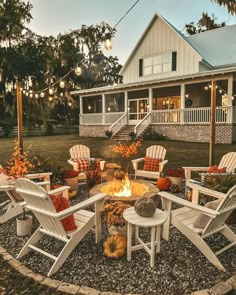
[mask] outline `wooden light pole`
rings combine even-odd
[[[210,120],[210,137],[209,156],[209,166],[211,166],[214,164],[215,158],[215,123],[216,105],[216,81],[212,81],[211,84],[211,101]]]
[[[18,140],[21,153],[23,153],[23,131],[22,114],[22,93],[21,88],[19,83],[17,81],[17,113],[18,131]]]

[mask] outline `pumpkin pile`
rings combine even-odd
[[[103,246],[104,251],[104,255],[110,258],[119,258],[123,256],[124,256],[127,246],[127,241],[126,237],[120,234],[116,234],[118,235],[115,235],[108,237],[106,241],[104,241]]]
[[[155,202],[151,199],[150,198],[148,199],[144,197],[138,199],[137,200],[134,205],[135,212],[139,215],[143,217],[149,217],[153,216],[156,210],[156,206]]]

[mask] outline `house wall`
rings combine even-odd
[[[168,139],[181,141],[196,142],[209,142],[210,134],[210,127],[208,124],[204,125],[176,125],[151,125],[151,130],[153,130],[160,134],[164,134]],[[233,140],[232,135],[232,129],[233,129],[232,125],[222,124],[220,125],[216,125],[216,138],[215,142],[223,144],[231,144]],[[236,137],[236,126],[235,126],[234,133]]]
[[[157,17],[142,40],[140,45],[133,54],[131,59],[124,70],[123,75],[123,82],[126,83],[137,82],[167,78],[175,77],[199,72],[199,62],[201,61],[201,57],[180,37],[174,29],[173,29],[165,22],[159,17]],[[175,71],[139,77],[139,60],[141,58],[159,53],[167,52],[168,51],[177,51],[177,70]]]
[[[210,134],[210,126],[206,124],[207,125],[177,125],[175,124],[161,125],[151,125],[149,129],[153,130],[160,134],[165,134],[166,137],[171,140],[191,142],[209,142]],[[221,124],[216,126],[216,143],[226,144],[230,144],[234,141],[236,141],[236,125]],[[80,126],[80,136],[93,137],[105,137],[105,132],[109,128],[106,126],[93,126]]]

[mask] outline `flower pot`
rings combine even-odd
[[[121,234],[125,236],[127,236],[127,225],[119,226],[112,225],[108,225],[108,230],[111,236],[112,235]]]
[[[32,225],[33,217],[30,215],[26,215],[25,218],[27,219],[23,219],[23,220],[19,218],[17,218],[17,235],[19,236],[23,236],[31,234],[32,230]]]
[[[171,182],[171,184],[175,184],[178,185],[180,193],[181,191],[182,193],[183,185],[183,177],[177,177],[170,176],[166,177],[169,178]]]
[[[73,178],[64,179],[66,185],[70,186],[72,191],[76,191],[77,193],[78,189],[78,176],[77,176]]]

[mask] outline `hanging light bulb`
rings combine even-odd
[[[109,108],[108,106],[107,111],[110,112],[111,110],[110,106]]]
[[[112,50],[112,42],[110,38],[107,38],[104,43],[104,46],[107,51],[108,51]]]
[[[27,93],[25,92],[27,91],[23,90],[23,94]]]
[[[89,105],[88,106],[88,110],[91,110],[92,107]]]
[[[29,96],[29,93],[27,92],[24,94],[27,96]]]
[[[204,89],[207,90],[208,90],[208,86],[205,86]]]
[[[35,96],[36,100],[37,99],[39,98],[39,94],[36,93]]]
[[[29,97],[32,98],[33,98],[33,93],[30,93]]]
[[[49,98],[48,98],[50,102],[53,100],[53,97],[49,96]]]
[[[219,89],[219,93],[222,93],[222,89]]]
[[[53,95],[54,91],[51,87],[49,90],[49,94],[52,95]]]
[[[77,76],[81,75],[82,71],[80,66],[77,66],[75,69],[75,73]]]
[[[42,99],[45,95],[45,93],[43,92],[42,93],[41,91],[40,96]]]
[[[185,97],[188,98],[189,96],[189,94],[186,94]]]
[[[72,106],[72,102],[69,102],[68,105],[70,108]]]
[[[60,97],[63,97],[64,93],[63,95],[63,92],[60,92]]]
[[[59,86],[61,87],[59,88],[64,88],[65,86],[65,82],[62,80],[61,79]]]

